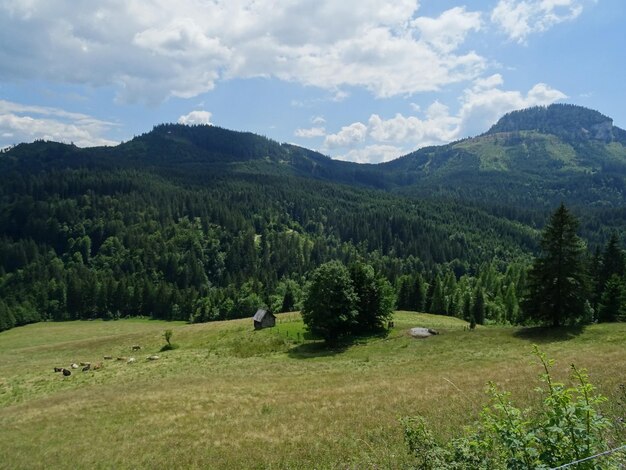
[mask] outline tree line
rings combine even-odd
[[[434,200],[321,181],[263,169],[266,161],[252,159],[274,149],[266,139],[246,135],[254,149],[245,162],[232,162],[216,154],[197,154],[184,147],[138,139],[119,147],[115,156],[98,149],[84,150],[71,146],[42,142],[14,148],[0,157],[0,330],[37,321],[140,316],[163,319],[201,321],[246,317],[262,304],[277,312],[302,308],[306,287],[315,269],[333,259],[347,266],[363,261],[388,280],[395,290],[399,308],[452,315],[482,323],[518,323],[526,320],[521,309],[531,256],[538,248],[537,214],[528,219],[523,211],[486,209],[448,199]],[[618,271],[605,295],[607,258],[601,249],[585,263],[595,284],[589,301],[594,313],[620,296],[624,278]],[[585,221],[586,233],[596,233],[595,245],[609,237],[604,227],[611,226],[611,217],[625,217],[612,210]],[[621,250],[621,240],[614,236],[613,250]],[[151,154],[139,154],[137,148],[150,148]],[[223,135],[225,153],[229,144]]]

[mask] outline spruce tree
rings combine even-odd
[[[541,241],[541,255],[534,260],[528,279],[529,291],[523,305],[526,318],[541,323],[557,326],[579,322],[583,319],[588,298],[588,279],[585,267],[585,245],[576,233],[578,221],[562,203],[543,230]]]
[[[472,307],[472,317],[475,322],[480,325],[483,325],[485,321],[485,302],[483,290],[479,284],[476,288],[474,296],[474,303]]]
[[[290,312],[294,310],[295,302],[295,298],[291,287],[288,283],[284,296],[280,312]]]
[[[434,282],[434,288],[429,310],[430,313],[441,315],[446,315],[446,301],[445,297],[444,292],[443,282],[440,276],[437,275]]]
[[[624,253],[620,247],[619,240],[617,234],[613,233],[606,246],[602,255],[599,269],[598,278],[600,296],[604,292],[607,283],[612,276],[615,275],[619,277],[623,276],[625,271],[625,258]]]
[[[598,322],[612,322],[616,321],[620,313],[622,290],[622,286],[621,279],[614,273],[607,281],[599,303],[598,312]]]

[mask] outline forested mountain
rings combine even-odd
[[[151,131],[119,146],[83,149],[53,142],[24,143],[0,154],[0,329],[39,320],[147,315],[155,318],[206,320],[250,315],[262,303],[276,310],[296,307],[307,274],[324,262],[335,259],[348,263],[359,258],[368,261],[398,286],[400,297],[408,281],[420,283],[429,304],[442,294],[443,282],[452,290],[464,275],[498,286],[501,298],[521,295],[510,291],[511,283],[519,281],[520,272],[515,263],[525,263],[537,247],[537,232],[558,202],[570,203],[582,220],[583,235],[593,246],[603,246],[612,230],[626,228],[625,190],[626,166],[625,133],[599,113],[574,106],[553,106],[510,113],[484,135],[440,147],[423,149],[384,165],[362,165],[336,161],[316,152],[251,134],[208,126],[158,125]],[[462,300],[449,296],[435,301],[445,313],[462,307]],[[477,290],[475,281],[465,289]]]
[[[434,190],[440,194],[472,200],[481,203],[497,200],[500,204],[512,207],[553,207],[563,200],[574,206],[591,207],[618,207],[623,204],[626,194],[626,132],[614,126],[612,120],[595,111],[572,105],[551,105],[512,112],[506,115],[487,132],[480,136],[439,147],[425,148],[384,165],[385,171],[392,174],[415,194],[426,194]]]

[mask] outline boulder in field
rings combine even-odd
[[[431,336],[439,334],[436,330],[428,328],[422,327],[414,327],[409,330],[410,337],[411,336],[415,338],[427,338]]]

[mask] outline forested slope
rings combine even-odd
[[[251,134],[205,126],[159,125],[150,132],[118,146],[86,149],[50,142],[23,143],[0,155],[0,329],[43,319],[64,319],[144,315],[166,319],[203,320],[248,316],[261,304],[281,309],[287,296],[296,303],[308,272],[327,260],[367,260],[399,286],[407,276],[422,275],[432,292],[437,279],[477,273],[486,263],[503,271],[510,262],[527,260],[537,247],[536,235],[550,210],[563,199],[583,221],[583,235],[595,246],[602,246],[612,230],[626,227],[625,191],[626,157],[623,131],[600,122],[600,132],[565,140],[567,132],[525,123],[542,111],[531,110],[512,120],[508,116],[485,135],[441,147],[424,149],[385,165],[362,165],[335,161],[316,152]],[[564,108],[570,114],[581,113],[585,125],[585,110]]]

